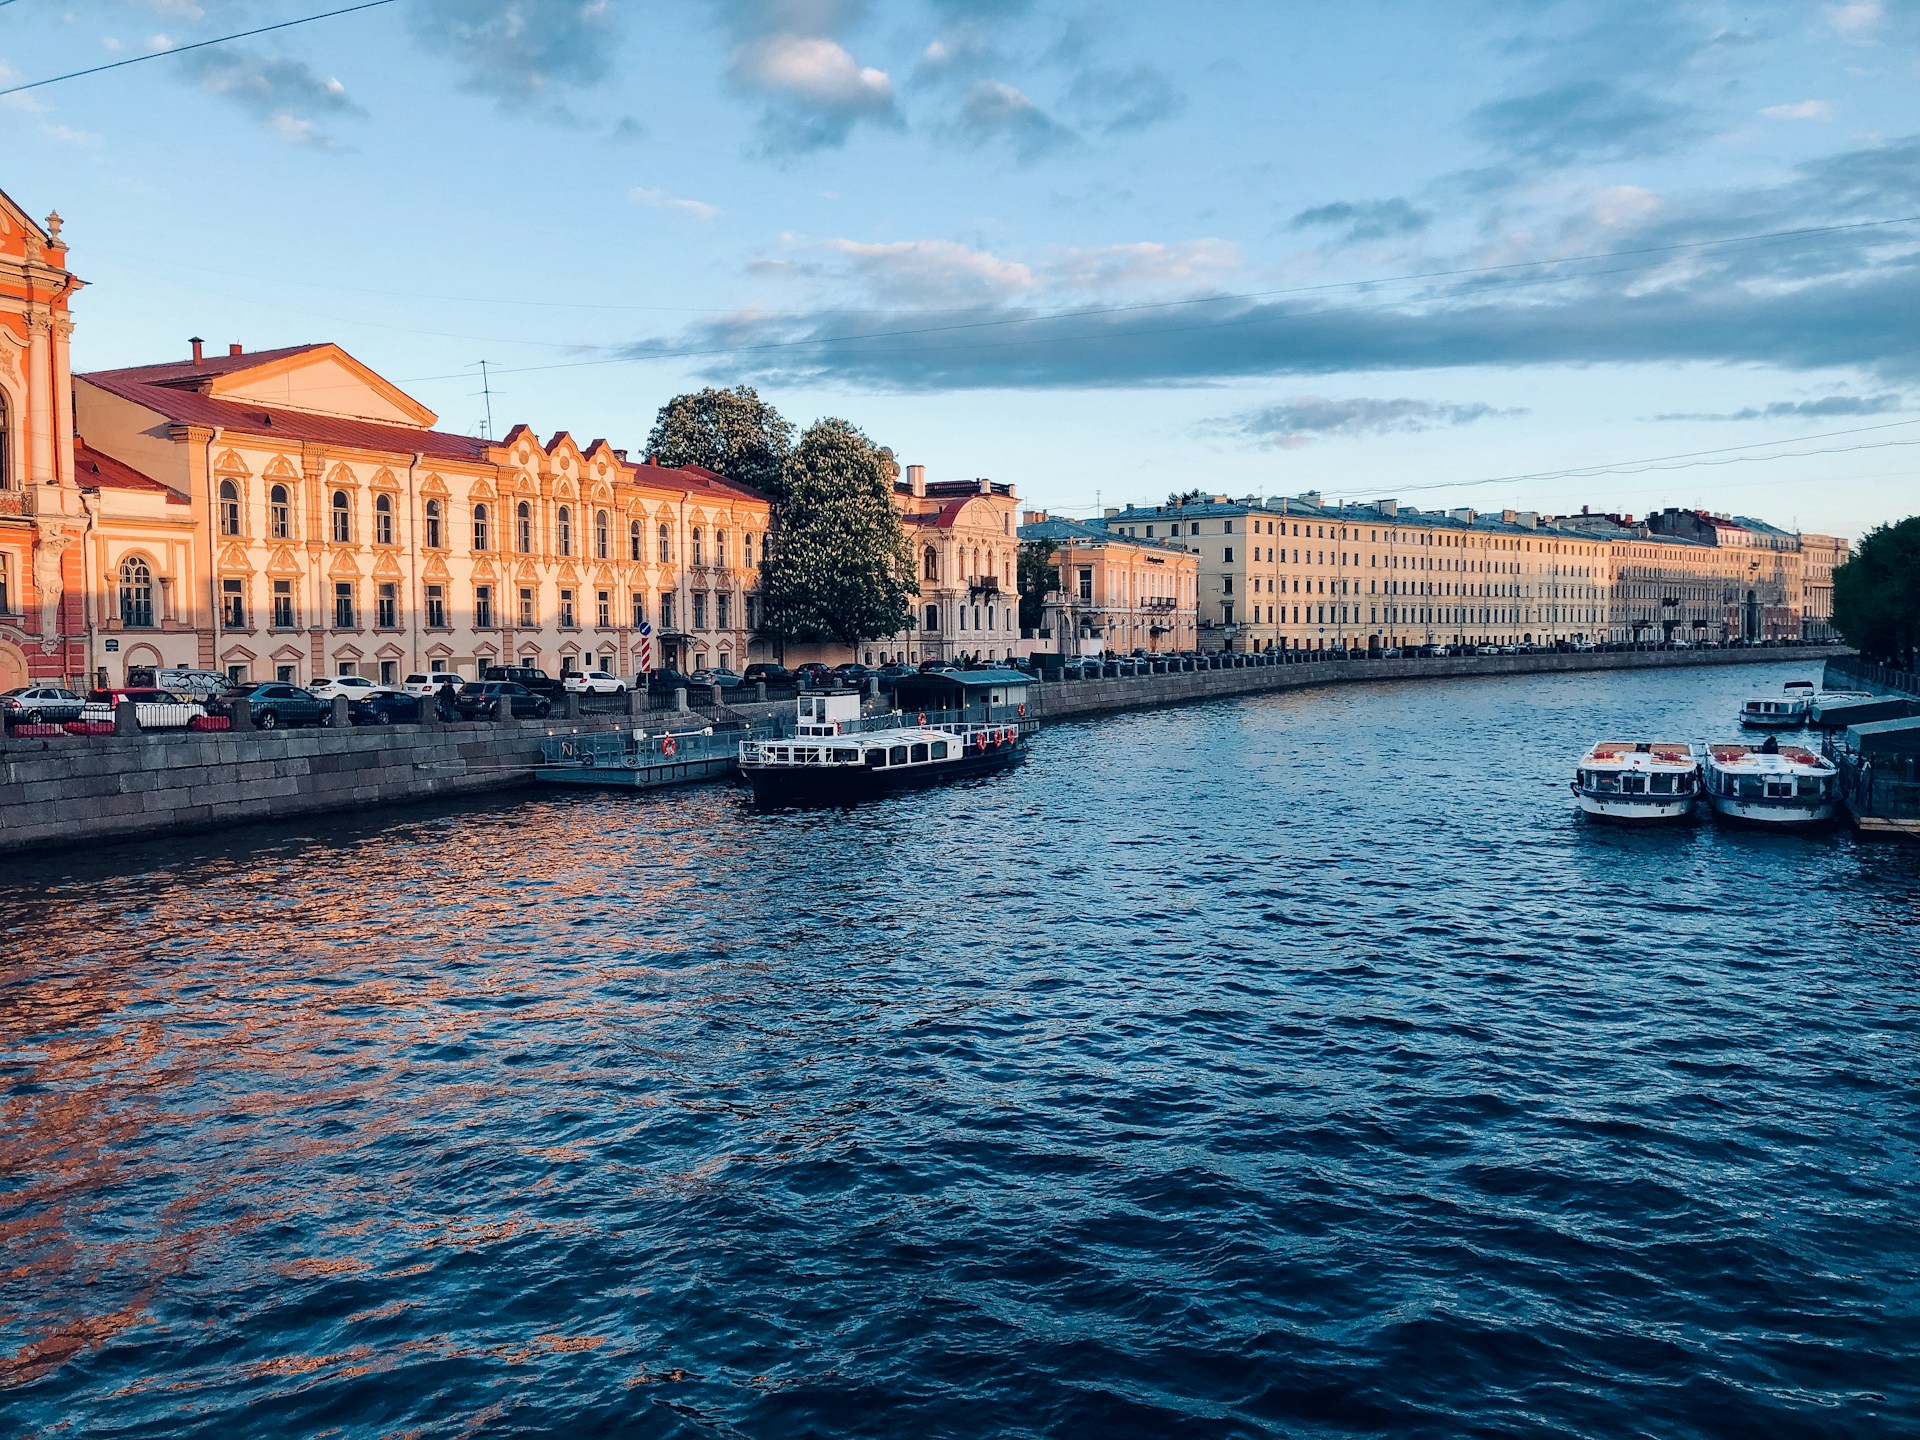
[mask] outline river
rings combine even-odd
[[[646,795],[524,794],[9,865],[0,899],[0,1436],[645,1436],[1884,1435],[1919,1431],[1920,847],[1823,834],[1607,830],[1577,817],[1566,783],[1593,738],[1729,739],[1737,701],[1818,667],[1764,666],[1342,686],[1053,726],[1012,774],[842,812],[759,814],[723,786]]]

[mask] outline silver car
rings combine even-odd
[[[0,712],[10,724],[64,723],[78,719],[85,702],[79,694],[63,687],[42,685],[17,687],[0,695]]]

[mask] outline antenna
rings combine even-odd
[[[483,439],[491,440],[493,421],[491,406],[490,386],[487,369],[489,362],[483,359],[477,362],[480,368],[483,385],[482,393],[485,401],[485,418],[483,424]]]

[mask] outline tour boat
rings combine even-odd
[[[1597,742],[1581,759],[1572,788],[1581,810],[1591,818],[1628,823],[1682,822],[1692,815],[1698,793],[1699,760],[1691,745],[1681,742],[1641,742]]]
[[[924,713],[914,718],[884,716],[878,724],[861,720],[859,694],[808,694],[799,699],[795,734],[786,738],[742,742],[738,758],[739,772],[752,787],[756,802],[767,804],[846,804],[895,790],[922,787],[994,772],[1012,765],[1024,749],[1021,723],[927,722]]]
[[[1810,681],[1789,682],[1778,696],[1761,695],[1748,699],[1743,705],[1739,715],[1739,724],[1751,728],[1774,729],[1802,728],[1807,722],[1814,692]]]
[[[1770,738],[1765,745],[1710,744],[1705,763],[1705,791],[1714,813],[1728,819],[1778,826],[1813,825],[1831,820],[1839,799],[1838,769],[1831,761],[1799,745],[1777,745]]]

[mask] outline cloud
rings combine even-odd
[[[1325,228],[1341,229],[1343,241],[1356,242],[1416,233],[1427,228],[1433,218],[1431,213],[1417,209],[1405,199],[1394,198],[1382,201],[1356,202],[1337,202],[1301,211],[1289,223],[1290,229]]]
[[[1770,419],[1822,419],[1840,417],[1870,416],[1903,411],[1906,407],[1902,396],[1892,391],[1870,396],[1838,395],[1805,401],[1783,401],[1722,413],[1662,413],[1653,418],[1662,421],[1746,421]]]
[[[664,191],[642,187],[635,187],[629,190],[627,197],[629,202],[655,209],[680,211],[704,220],[712,219],[723,213],[720,207],[694,199],[675,197]]]
[[[1062,260],[1048,267],[1048,279],[1055,284],[1082,290],[1094,290],[1214,281],[1243,267],[1238,247],[1228,240],[1211,237],[1185,242],[1133,242],[1094,248],[1069,250]]]
[[[522,106],[542,102],[558,107],[553,113],[565,113],[558,97],[573,87],[599,83],[611,75],[620,15],[613,0],[415,0],[408,6],[416,35],[433,53],[451,56],[467,70],[466,88],[494,95],[503,106]]]
[[[1844,39],[1857,43],[1871,43],[1871,37],[1884,17],[1884,9],[1881,0],[1852,0],[1848,3],[1828,6],[1825,13],[1829,23]]]
[[[1828,121],[1832,119],[1832,110],[1828,102],[1821,100],[1809,100],[1801,102],[1764,107],[1759,112],[1760,116],[1777,119]]]
[[[1075,132],[1050,118],[1020,90],[1003,82],[987,81],[975,86],[964,100],[955,129],[957,133],[979,145],[1004,139],[1022,162],[1030,163],[1080,142]]]
[[[849,0],[734,0],[725,7],[736,39],[730,65],[730,81],[738,91],[763,98],[768,104],[761,117],[762,149],[769,155],[791,155],[845,144],[855,126],[863,122],[896,128],[901,122],[890,77],[884,70],[860,64],[840,41],[837,34],[859,16],[860,7]]]
[[[239,47],[229,46],[190,53],[179,62],[198,88],[208,94],[232,101],[288,143],[319,148],[334,148],[336,143],[320,126],[316,117],[364,114],[337,79],[320,76],[303,62],[284,57],[270,58]]]
[[[1469,126],[1475,135],[1516,159],[1547,165],[1562,165],[1578,160],[1604,160],[1656,154],[1670,149],[1692,131],[1690,108],[1606,80],[1567,80],[1528,94],[1482,104],[1469,113]]]
[[[1177,113],[1185,105],[1185,97],[1159,68],[1142,62],[1126,68],[1088,67],[1075,76],[1067,91],[1066,105],[1084,124],[1105,134],[1117,134],[1144,129]]]
[[[1307,395],[1209,422],[1205,429],[1281,448],[1297,448],[1318,438],[1362,436],[1423,431],[1449,425],[1462,425],[1489,418],[1506,418],[1527,413],[1522,410],[1499,409],[1483,403],[1451,404],[1407,398],[1386,399],[1370,398],[1337,399]]]
[[[825,249],[843,260],[852,276],[879,300],[918,307],[936,305],[970,305],[999,301],[1034,288],[1039,282],[1031,267],[953,242],[938,240],[868,243],[842,239],[829,242]]]

